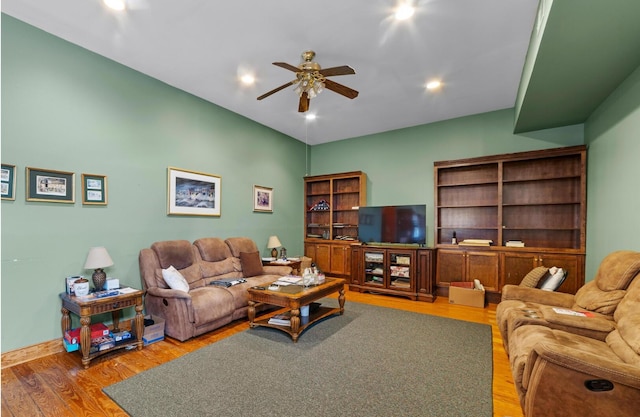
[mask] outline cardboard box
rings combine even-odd
[[[449,303],[452,304],[463,305],[475,307],[484,308],[485,304],[485,290],[473,289],[473,283],[464,283],[464,286],[454,285],[458,283],[452,282],[449,288]],[[468,287],[468,284],[471,284],[471,288]]]
[[[153,320],[154,324],[150,325],[144,327],[143,340],[144,346],[164,339],[164,332],[165,320],[158,316],[152,315],[148,315],[144,317],[147,321],[149,319]],[[135,337],[135,327],[132,320],[132,333]]]
[[[63,342],[65,348],[67,352],[71,352],[78,351],[79,349],[79,343],[69,343],[64,337],[63,339],[62,338]]]
[[[109,328],[105,324],[100,322],[101,323],[95,323],[90,325],[90,338],[93,339],[98,338],[102,336],[108,336],[110,332]],[[81,328],[80,327],[72,329],[65,331],[64,337],[70,344],[74,344],[80,342],[80,334]]]

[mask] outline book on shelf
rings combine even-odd
[[[523,241],[519,240],[510,240],[505,242],[505,246],[508,247],[525,247],[525,245]]]
[[[493,242],[492,240],[484,239],[466,239],[460,242],[459,241],[459,245],[464,246],[490,246]]]

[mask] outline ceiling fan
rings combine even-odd
[[[302,57],[303,61],[297,67],[283,62],[275,62],[272,64],[296,73],[295,79],[272,90],[258,97],[257,100],[261,100],[291,85],[297,85],[294,91],[298,94],[300,98],[298,112],[305,112],[309,110],[310,99],[314,98],[325,88],[352,99],[358,96],[359,92],[350,88],[335,82],[326,78],[332,76],[355,74],[355,71],[350,67],[346,65],[322,69],[318,63],[314,62],[315,52],[310,50],[302,53]]]

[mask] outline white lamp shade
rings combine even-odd
[[[270,236],[268,242],[267,247],[270,249],[276,248],[282,246],[282,245],[277,236]]]
[[[105,247],[92,247],[89,251],[84,267],[86,269],[96,269],[108,267],[114,264],[110,256],[107,251]]]

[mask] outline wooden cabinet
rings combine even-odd
[[[435,249],[431,248],[422,248],[417,251],[418,256],[417,269],[418,267],[417,276],[417,293],[418,300],[431,302],[435,301],[436,296],[435,287]]]
[[[435,298],[434,279],[434,261],[435,249],[427,248],[392,246],[366,246],[355,244],[352,247],[351,263],[351,275],[349,285],[351,291],[369,292],[402,296],[415,300],[434,302]]]
[[[498,283],[500,260],[499,253],[494,251],[472,250],[461,249],[439,249],[437,255],[437,278],[438,286],[448,288],[449,282],[464,281],[472,281],[477,278],[484,286],[486,291],[497,291]]]
[[[320,269],[329,275],[348,278],[351,273],[351,253],[350,244],[358,240],[358,207],[366,205],[366,174],[358,171],[344,173],[305,177],[305,255],[313,259]]]
[[[438,249],[436,280],[439,293],[446,293],[449,281],[461,279],[465,280],[480,279],[488,292],[499,293],[503,285],[520,282],[521,277],[537,265],[565,267],[570,272],[560,291],[575,292],[584,282],[584,255],[586,247],[586,146],[575,146],[547,150],[515,153],[434,163],[435,195],[435,242]],[[467,239],[491,240],[492,246],[476,250],[452,244],[454,232],[458,243]],[[511,247],[513,241],[523,242],[524,248]]]
[[[557,291],[574,294],[583,284],[583,276],[584,256],[559,253],[513,252],[503,252],[503,265],[501,277],[501,286],[509,284],[518,285],[527,273],[532,269],[539,266],[543,266],[550,267],[555,266],[564,269],[567,273],[566,279]]]

